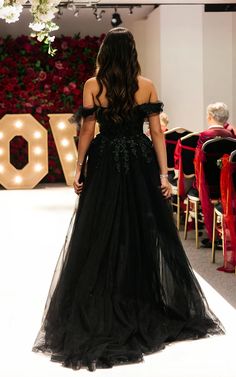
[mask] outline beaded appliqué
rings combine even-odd
[[[152,103],[145,103],[140,105],[136,105],[133,109],[132,117],[122,124],[118,125],[107,122],[103,115],[103,108],[96,106],[92,108],[86,108],[80,107],[72,120],[76,121],[78,125],[80,125],[81,119],[96,114],[97,121],[101,124],[100,133],[91,143],[88,153],[95,156],[96,160],[95,166],[99,166],[103,161],[104,158],[112,157],[114,162],[114,166],[117,171],[127,173],[130,169],[132,159],[140,159],[148,163],[149,163],[155,159],[155,153],[151,142],[142,132],[142,127],[144,118],[153,114],[158,114],[163,111],[163,103],[159,101]]]
[[[93,144],[99,144],[98,149],[97,162],[96,166],[98,167],[102,161],[104,153],[105,151],[105,156],[107,156],[107,150],[109,150],[113,158],[115,170],[116,169],[118,173],[122,172],[127,173],[130,169],[132,159],[142,158],[147,164],[153,161],[155,155],[153,150],[151,141],[144,135],[138,135],[131,137],[122,136],[111,139],[101,135],[93,141]]]

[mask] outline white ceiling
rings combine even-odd
[[[160,1],[154,0],[133,0],[135,1],[129,0],[118,0],[114,2],[115,1],[105,0],[101,0],[99,4],[132,4],[130,3],[139,4],[235,4],[236,0],[158,0]]]
[[[92,35],[99,35],[104,32],[107,32],[111,27],[111,23],[112,13],[114,12],[114,8],[110,7],[108,8],[104,7],[105,11],[101,22],[97,22],[91,8],[80,8],[79,17],[74,17],[72,12],[64,8],[63,11],[63,16],[59,19],[55,19],[60,28],[57,32],[53,33],[55,35],[73,35],[76,33],[80,32],[82,37],[87,34]],[[118,11],[121,16],[122,22],[123,20],[122,26],[130,28],[130,26],[134,21],[144,19],[151,13],[154,8],[154,5],[161,4],[190,4],[219,3],[223,4],[236,3],[236,0],[188,0],[184,1],[178,0],[159,0],[159,2],[155,0],[116,0],[115,2],[110,0],[101,0],[98,5],[116,5],[118,6],[124,4],[142,4],[142,7],[134,7],[132,15],[129,15],[129,8],[119,8]],[[5,36],[9,34],[14,37],[21,34],[30,34],[29,24],[32,20],[32,16],[29,11],[29,9],[25,9],[18,22],[12,24],[8,24],[4,21],[0,19],[0,36]],[[78,4],[84,0],[74,0]],[[64,0],[65,3],[68,0]]]

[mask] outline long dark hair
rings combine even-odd
[[[106,95],[108,102],[108,106],[106,110],[104,110],[104,114],[108,119],[112,119],[116,124],[126,118],[133,107],[135,102],[134,96],[136,91],[138,90],[138,76],[141,72],[137,57],[137,53],[133,36],[130,31],[124,28],[118,27],[109,31],[104,40],[97,55],[96,68],[97,66],[96,76],[99,87],[99,91],[96,97],[101,105],[99,97],[101,96],[104,86],[106,90]]]

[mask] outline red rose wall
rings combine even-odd
[[[86,80],[94,74],[96,56],[103,37],[86,37],[82,39],[78,35],[74,37],[63,37],[55,39],[54,46],[57,50],[56,56],[52,57],[46,53],[48,47],[27,36],[23,36],[13,39],[10,37],[4,38],[0,38],[0,119],[6,114],[30,114],[47,130],[48,142],[48,173],[41,182],[64,182],[65,180],[51,128],[49,124],[49,119],[48,114],[62,114],[75,112],[82,103],[82,95],[83,85]],[[28,143],[23,137],[14,137],[9,144],[10,154],[10,162],[15,168],[20,169],[25,166],[28,161]]]

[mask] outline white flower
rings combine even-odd
[[[0,18],[5,19],[6,22],[9,23],[13,23],[19,20],[19,17],[23,9],[22,5],[18,4],[14,4],[16,5],[10,5],[4,6],[1,8],[0,9]]]
[[[33,22],[35,23],[31,23],[30,22],[29,27],[36,32],[42,31],[45,27],[45,23],[43,23],[37,22],[39,23]]]
[[[42,22],[44,22],[51,21],[55,16],[55,14],[53,13],[57,12],[57,9],[53,7],[51,10],[50,10],[45,14],[41,14],[39,17]]]
[[[49,36],[48,39],[49,42],[53,42],[55,40],[55,36]]]
[[[39,41],[43,42],[48,45],[48,53],[54,55],[56,50],[53,49],[51,45],[55,38],[56,37],[48,34],[52,32],[59,29],[58,25],[52,21],[58,11],[57,7],[60,3],[60,0],[0,0],[0,18],[4,19],[8,23],[17,21],[23,9],[23,5],[29,1],[31,5],[31,9],[30,10],[33,16],[33,22],[28,25],[33,31],[31,35],[34,35]]]

